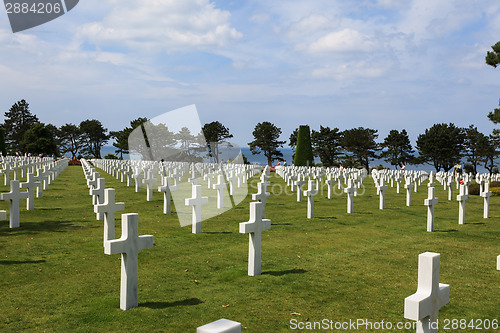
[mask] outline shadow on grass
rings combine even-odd
[[[447,232],[445,233],[452,232],[458,232],[458,230],[456,229],[449,229],[447,230],[436,230],[433,232]]]
[[[179,306],[185,306],[198,305],[203,303],[204,302],[197,298],[190,298],[185,300],[170,302],[149,302],[141,303],[140,302],[139,307],[145,307],[153,309],[161,309]]]
[[[52,208],[36,208],[36,210],[61,210],[63,209],[59,207],[56,207]]]
[[[0,260],[0,265],[5,265],[20,264],[24,264],[43,263],[47,261],[45,260],[31,260],[21,261],[11,260],[3,261],[5,260]]]
[[[314,218],[317,219],[321,219],[325,220],[330,219],[338,219],[334,216],[318,216]]]
[[[52,221],[30,222],[26,222],[20,221],[20,228],[16,228],[1,230],[0,228],[0,236],[12,236],[26,234],[31,234],[41,232],[65,232],[69,229],[80,229],[84,227],[80,226],[76,226],[71,223],[73,221]]]
[[[219,231],[217,232],[203,232],[201,233],[212,234],[231,234],[234,232],[223,231]]]
[[[272,226],[279,225],[293,225],[290,223],[271,223]]]
[[[302,274],[307,272],[306,270],[302,269],[290,269],[292,270],[276,271],[269,271],[263,272],[260,274],[264,275],[281,276],[288,274]]]

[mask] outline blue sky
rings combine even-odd
[[[130,120],[140,117],[152,118],[168,111],[192,104],[196,105],[202,124],[218,120],[231,130],[235,143],[245,147],[252,139],[252,131],[258,122],[271,121],[283,130],[282,140],[287,140],[291,132],[301,124],[307,124],[316,130],[320,125],[345,129],[361,126],[379,129],[379,142],[393,129],[406,129],[414,145],[417,136],[435,123],[452,122],[459,126],[475,125],[488,135],[495,126],[487,120],[487,113],[499,105],[500,93],[500,71],[484,64],[484,55],[500,38],[500,3],[495,0],[468,1],[428,0],[368,0],[364,1],[318,0],[250,0],[244,1],[170,0],[145,1],[133,0],[81,1],[73,10],[58,19],[32,29],[12,34],[5,10],[0,15],[0,109],[2,116],[17,100],[26,99],[41,121],[59,125],[97,118],[110,130],[119,130],[129,125]]]

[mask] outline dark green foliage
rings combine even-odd
[[[289,141],[289,145],[295,153],[295,149],[297,144],[298,128],[297,128],[290,134]]]
[[[132,128],[126,127],[126,128],[120,131],[110,131],[110,137],[114,139],[113,146],[116,148],[115,153],[119,154],[119,159],[123,159],[123,154],[127,154],[129,153],[128,142],[129,136],[132,131]]]
[[[95,158],[101,158],[101,148],[109,139],[109,135],[106,133],[107,129],[103,127],[102,123],[100,121],[93,119],[95,120],[85,120],[80,123],[80,129],[82,132],[84,143],[83,151],[86,153],[91,155]]]
[[[61,126],[58,132],[59,134],[59,145],[60,149],[63,154],[70,152],[72,156],[77,156],[84,143],[83,134],[79,127],[73,124],[69,123]]]
[[[103,158],[108,159],[117,159],[119,158],[115,155],[110,153],[108,154]]]
[[[493,51],[488,51],[486,56],[485,58],[486,64],[487,64],[496,68],[500,63],[500,42],[497,42],[496,44],[491,47]]]
[[[500,123],[500,108],[495,108],[494,111],[489,112],[488,116],[489,120],[496,124]],[[500,105],[500,100],[499,102],[499,107]]]
[[[11,152],[18,151],[21,149],[20,144],[24,137],[24,134],[30,129],[32,125],[39,122],[37,116],[32,114],[29,109],[29,105],[24,99],[17,102],[4,114],[5,120],[3,128],[5,132],[5,140],[7,147]]]
[[[347,151],[344,163],[347,165],[356,164],[363,167],[368,171],[370,170],[369,165],[370,160],[372,160],[376,157],[376,152],[379,148],[375,140],[378,137],[377,130],[361,127],[345,130],[342,134],[342,147]]]
[[[310,129],[308,125],[300,125],[298,130],[297,139],[297,144],[294,158],[294,162],[295,166],[314,166],[314,159],[311,141]]]
[[[3,126],[0,126],[0,151],[5,157],[6,153],[6,148],[5,139]]]
[[[405,129],[400,132],[397,130],[391,130],[387,137],[386,137],[381,145],[384,150],[382,151],[381,156],[384,160],[392,165],[396,165],[400,166],[403,164],[407,164],[413,161],[414,157],[413,155],[414,151],[411,144],[407,133]]]
[[[477,127],[470,125],[469,127],[464,129],[465,136],[464,139],[464,143],[465,153],[468,161],[472,167],[472,172],[477,174],[477,165],[481,162],[486,160],[490,152],[491,144],[490,140],[487,136],[482,133],[478,131]]]
[[[254,141],[248,143],[253,155],[254,154],[259,154],[261,150],[267,158],[269,167],[271,166],[273,161],[277,159],[284,158],[282,154],[278,149],[278,147],[282,147],[287,142],[278,140],[281,134],[281,129],[277,127],[273,124],[269,122],[263,122],[257,124],[253,132]]]
[[[320,130],[318,131],[313,130],[311,136],[311,140],[313,148],[313,153],[321,159],[323,166],[327,167],[338,166],[339,164],[337,158],[341,153],[341,143],[342,135],[338,128],[331,129],[328,127],[324,127],[320,125]]]
[[[22,152],[27,152],[32,154],[37,155],[41,154],[45,156],[48,155],[56,155],[58,151],[57,145],[54,136],[52,128],[42,123],[36,123],[24,134],[24,138],[19,145]]]
[[[423,162],[431,164],[435,167],[436,171],[442,169],[446,172],[450,170],[460,159],[464,154],[464,142],[465,136],[462,129],[457,127],[452,123],[448,124],[442,123],[433,125],[430,129],[426,129],[424,134],[419,134],[417,141],[417,147],[420,157]]]
[[[209,151],[210,155],[213,159],[215,163],[219,163],[219,145],[227,139],[233,137],[233,135],[229,133],[229,129],[224,126],[218,121],[213,121],[213,122],[205,124],[202,129]]]

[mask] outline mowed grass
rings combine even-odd
[[[105,255],[103,249],[103,222],[96,219],[81,167],[73,166],[65,170],[35,203],[35,210],[26,212],[24,199],[21,204],[21,228],[9,229],[7,220],[0,222],[0,331],[73,332],[194,332],[197,327],[221,318],[242,322],[243,332],[291,332],[290,320],[305,323],[326,320],[341,322],[365,319],[373,323],[404,321],[404,298],[416,292],[418,254],[428,251],[441,253],[440,282],[450,284],[450,303],[441,309],[439,316],[441,325],[451,319],[500,319],[500,271],[496,271],[496,258],[500,253],[500,197],[490,197],[490,219],[483,219],[483,199],[472,195],[466,203],[466,225],[458,225],[458,207],[455,188],[454,201],[447,201],[447,192],[438,184],[436,190],[439,202],[436,208],[435,233],[426,233],[426,207],[422,205],[427,193],[426,182],[412,197],[412,207],[405,207],[405,191],[397,195],[395,187],[387,190],[385,210],[378,210],[379,200],[370,177],[366,179],[364,193],[354,198],[354,214],[346,214],[346,195],[338,192],[333,199],[326,199],[326,186],[315,199],[315,219],[306,219],[306,200],[296,203],[296,193],[285,189],[285,182],[273,173],[269,190],[272,194],[266,206],[266,217],[271,219],[272,228],[262,233],[262,276],[247,277],[248,235],[240,234],[238,223],[248,221],[250,195],[233,209],[202,222],[202,234],[192,234],[190,226],[181,228],[175,213],[163,215],[163,193],[154,192],[154,201],[147,202],[144,188],[139,193],[102,171],[98,170],[106,179],[106,187],[116,188],[116,200],[125,202],[125,213],[139,213],[139,235],[154,234],[154,247],[139,252],[139,307],[126,311],[119,310],[120,284],[120,255]],[[250,180],[249,193],[256,193],[257,178]],[[121,235],[120,215],[116,215],[116,237]],[[0,201],[0,209],[8,209],[8,201]],[[0,185],[0,192],[9,191],[6,186]],[[473,331],[447,329],[458,332]]]

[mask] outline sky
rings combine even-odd
[[[121,130],[138,117],[153,118],[171,110],[195,104],[202,124],[219,120],[234,136],[233,141],[243,147],[253,140],[252,132],[258,122],[270,121],[282,130],[281,140],[288,140],[290,133],[301,124],[318,130],[320,125],[343,130],[361,126],[379,130],[378,142],[382,142],[391,129],[406,129],[414,146],[418,135],[434,124],[451,122],[460,127],[475,125],[483,133],[490,134],[495,125],[486,118],[488,113],[500,105],[500,70],[484,64],[485,53],[500,39],[500,2],[496,0],[364,0],[354,1],[332,0],[147,0],[81,0],[74,9],[53,21],[13,34],[5,10],[0,11],[0,121],[12,105],[23,98],[30,104],[30,110],[43,122],[58,126],[98,118],[108,130]]]

